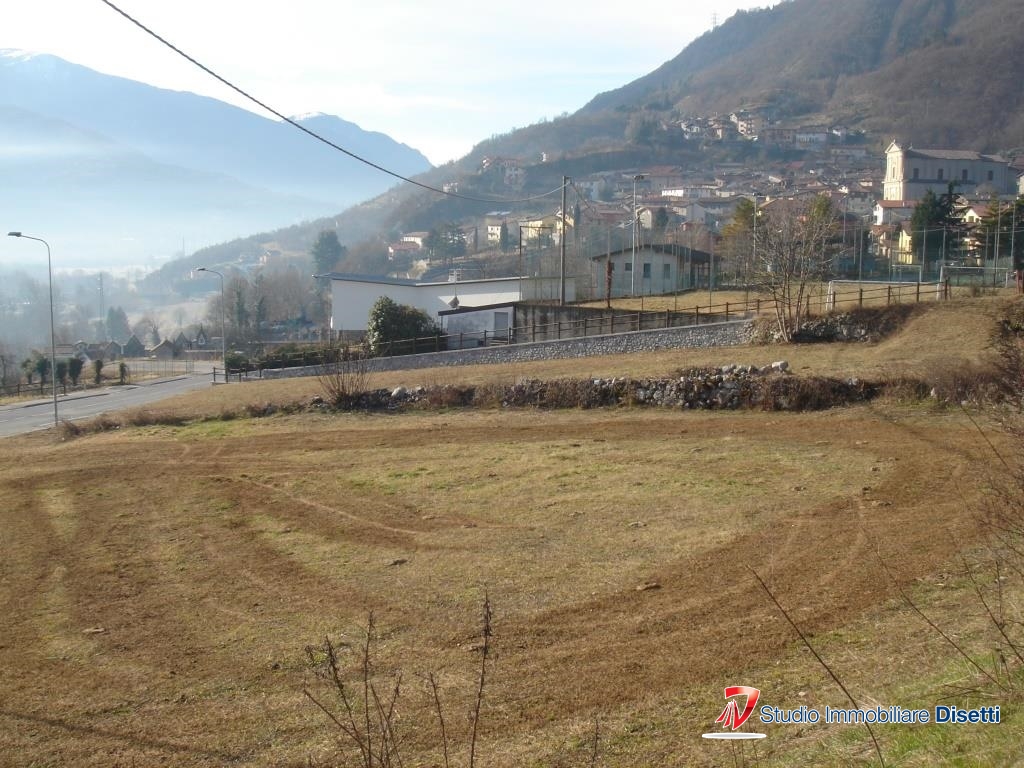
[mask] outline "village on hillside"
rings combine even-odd
[[[509,210],[494,210],[472,220],[440,224],[430,231],[408,231],[387,245],[389,275],[405,278],[438,279],[535,274],[540,252],[560,246],[564,222],[580,265],[632,248],[634,235],[641,246],[674,246],[697,253],[696,267],[643,278],[613,287],[613,295],[656,294],[708,285],[709,259],[741,201],[752,202],[760,211],[817,196],[826,196],[840,215],[845,246],[835,267],[836,275],[886,277],[915,274],[919,279],[935,279],[941,267],[1014,267],[1009,262],[1010,242],[1001,243],[1000,253],[993,253],[993,239],[985,234],[986,219],[999,215],[998,202],[1009,203],[1024,191],[1024,161],[955,148],[927,149],[892,141],[883,155],[869,148],[863,135],[840,126],[781,127],[757,112],[743,110],[725,117],[692,118],[661,129],[680,131],[687,141],[706,145],[749,142],[798,155],[803,159],[761,164],[722,162],[704,170],[672,165],[639,166],[631,170],[598,172],[570,180],[573,194],[564,216],[557,206],[542,214],[518,215]],[[955,214],[946,224],[945,239],[939,259],[924,259],[911,246],[913,208],[930,192],[938,198],[949,197]],[[543,154],[536,158],[484,157],[478,174],[497,176],[508,191],[523,190],[531,173],[543,172],[549,158]],[[576,283],[577,296],[601,295],[598,271],[588,269],[591,285]],[[458,180],[445,185],[446,190],[458,192]]]

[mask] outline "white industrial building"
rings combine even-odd
[[[365,331],[370,310],[379,298],[386,296],[397,303],[421,309],[441,325],[445,326],[445,319],[438,313],[457,308],[484,307],[509,304],[520,301],[550,301],[559,299],[560,289],[558,277],[513,277],[463,280],[451,279],[441,282],[424,282],[408,279],[337,273],[316,276],[330,279],[332,304],[331,311],[331,327],[334,331],[348,333]],[[567,303],[575,300],[574,281],[567,278],[565,287]]]

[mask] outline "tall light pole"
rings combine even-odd
[[[56,429],[59,425],[55,349],[55,339],[54,306],[51,249],[49,243],[44,239],[24,234],[19,231],[10,231],[7,236],[33,240],[44,244],[47,250],[49,293],[50,329],[51,353],[51,375],[53,395],[54,425]]]
[[[758,199],[756,191],[753,195],[752,243],[752,254],[745,271],[744,280],[745,297],[744,306],[744,312],[749,311],[749,277],[751,268],[757,269],[756,257],[757,259],[757,230],[758,208]]]
[[[209,269],[205,267],[196,267],[195,272],[205,272],[215,274],[220,278],[221,290],[221,315],[222,337],[222,357],[224,369],[225,384],[229,381],[227,368],[226,351],[226,326],[225,315],[226,309],[225,305],[224,282],[224,275],[216,270]]]
[[[633,205],[632,238],[631,294],[635,295],[635,289],[637,266],[636,261],[638,216],[637,205],[637,182],[645,178],[645,174],[636,174],[633,178]]]

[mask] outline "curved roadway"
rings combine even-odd
[[[144,405],[187,392],[212,386],[212,377],[210,372],[197,373],[132,385],[116,386],[58,397],[58,413],[60,420],[73,421],[97,416],[101,414]],[[53,402],[51,398],[0,406],[0,438],[51,428],[54,422]]]

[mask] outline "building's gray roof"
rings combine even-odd
[[[958,161],[985,161],[999,163],[1009,163],[1006,159],[997,155],[990,155],[968,150],[938,149],[926,149],[910,148],[905,151],[908,157],[916,156],[921,158]]]
[[[511,281],[516,281],[530,278],[517,276],[511,277],[475,279],[467,279],[455,281],[423,281],[401,278],[345,273],[332,272],[324,274],[314,275],[314,278],[326,278],[351,282],[404,286],[428,286],[466,284]]]

